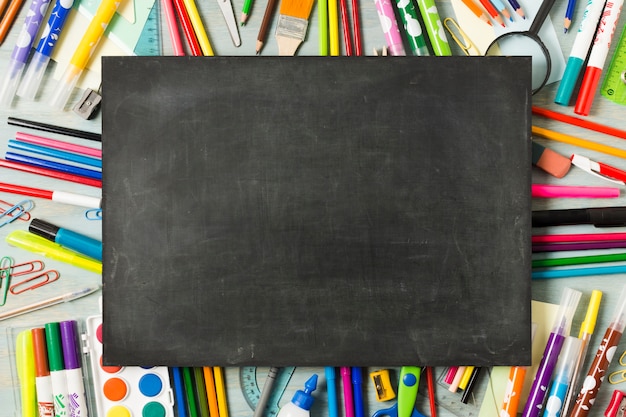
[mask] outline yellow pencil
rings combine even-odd
[[[304,40],[306,34],[308,23],[308,19],[312,10],[314,0],[282,0],[276,32],[276,37],[280,56],[291,56],[295,55],[297,49]]]
[[[614,156],[624,158],[626,159],[626,151],[624,150],[601,144],[583,139],[568,135],[542,128],[536,126],[532,126],[532,133],[534,134],[548,139],[557,141],[603,153]]]
[[[213,50],[207,34],[203,24],[194,0],[183,0],[184,5],[187,12],[199,44],[202,50],[204,56],[214,56]]]
[[[226,388],[222,368],[217,366],[212,368],[213,370],[216,390],[219,410],[219,417],[228,417],[228,409],[226,395]]]

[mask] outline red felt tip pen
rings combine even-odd
[[[52,191],[5,183],[0,183],[0,192],[3,192],[41,198],[47,199],[61,203],[69,204],[89,208],[100,208],[101,204],[101,199],[97,197],[93,197],[61,191]]]

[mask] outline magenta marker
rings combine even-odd
[[[522,416],[525,417],[538,417],[542,411],[543,405],[565,338],[569,335],[573,316],[576,310],[581,296],[581,292],[566,287],[561,298],[560,306],[542,358],[536,373]]]
[[[67,380],[69,413],[68,417],[88,417],[87,404],[78,344],[76,326],[76,321],[71,320],[60,323],[61,340],[63,349],[64,366]]]

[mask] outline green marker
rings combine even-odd
[[[590,255],[574,257],[555,258],[547,259],[538,259],[532,261],[532,267],[535,268],[551,267],[556,266],[564,266],[585,264],[626,261],[626,253],[615,253],[617,254],[594,255]]]
[[[60,330],[60,324],[56,322],[45,324],[45,335],[52,389],[54,404],[55,416],[69,416],[68,389],[66,372],[64,368],[64,364]]]
[[[408,37],[409,44],[414,55],[421,56],[428,56],[429,53],[419,20],[418,21],[417,11],[412,1],[413,0],[396,0],[396,4],[401,18],[403,22],[404,28]]]
[[[421,15],[423,20],[434,52],[436,56],[451,56],[452,54],[438,10],[435,4],[434,0],[417,0]]]

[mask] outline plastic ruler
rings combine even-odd
[[[608,99],[614,102],[622,105],[626,105],[626,25],[621,34],[619,41],[612,58],[607,72],[601,88],[601,94]]]
[[[134,53],[138,56],[158,56],[162,54],[160,30],[160,26],[159,9],[158,4],[159,0],[155,0],[134,50]]]
[[[257,372],[260,368],[261,384],[262,387],[268,374],[268,368],[246,367],[242,367],[239,372],[241,389],[245,400],[252,410],[255,410],[257,404],[260,398],[261,393],[257,379]],[[274,417],[278,414],[280,401],[284,393],[295,370],[295,367],[281,367],[278,371],[274,385],[269,398],[264,416],[270,417]]]

